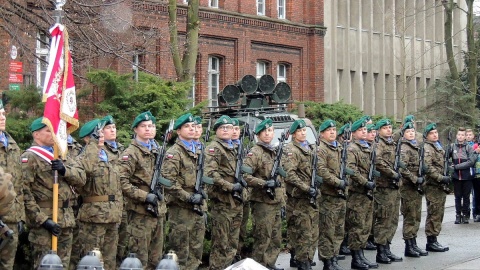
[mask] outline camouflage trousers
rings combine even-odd
[[[128,240],[128,253],[137,253],[137,257],[141,262],[145,269],[155,269],[163,255],[164,235],[164,224],[165,216],[161,214],[158,218],[150,215],[141,214],[131,210],[127,210],[128,224],[127,228]]]
[[[271,267],[275,266],[276,261],[281,249],[282,242],[281,227],[281,218],[280,213],[282,205],[280,203],[276,204],[266,204],[266,203],[251,201],[251,207],[252,221],[253,225],[252,234],[254,241],[253,245],[252,258],[259,263],[265,266]]]
[[[243,209],[242,222],[240,228],[239,238],[237,252],[236,254],[242,254],[242,250],[244,247],[244,243],[246,242],[248,235],[247,226],[250,215],[250,203],[249,201],[245,201],[243,205]]]
[[[403,216],[403,230],[402,228],[403,235],[403,239],[407,240],[408,239],[416,238],[420,225],[421,220],[422,202],[422,196],[417,191],[416,187],[406,186],[408,185],[404,185],[400,188],[401,202],[401,212]]]
[[[243,212],[243,204],[239,204],[232,208],[230,204],[217,201],[212,203],[210,212],[211,220],[211,224],[212,242],[209,262],[210,262],[209,270],[221,270],[227,268],[232,262],[237,251],[240,228],[242,222]]]
[[[128,246],[128,242],[127,221],[127,211],[125,210],[123,212],[122,210],[122,217],[121,222],[118,228],[118,237],[117,258],[116,256],[117,264],[117,268],[119,268],[122,262],[127,256],[126,251]]]
[[[339,254],[340,246],[344,238],[345,228],[346,202],[345,200],[339,197],[322,194],[319,205],[319,226],[318,249],[318,256],[320,260],[330,259]]]
[[[395,189],[377,187],[374,193],[374,214],[375,218],[374,223],[374,234],[376,244],[385,245],[392,241],[397,228],[398,227],[400,199],[399,190]]]
[[[318,209],[313,208],[310,204],[310,200],[307,198],[297,198],[289,197],[287,201],[287,233],[289,244],[295,251],[295,259],[304,262],[308,260],[312,260],[314,255],[314,249],[312,253],[312,247],[316,249],[318,238]]]
[[[40,263],[43,256],[49,252],[52,248],[51,242],[52,236],[50,232],[43,228],[35,227],[37,228],[31,228],[28,239],[31,245],[31,252],[34,263],[34,269],[37,269]],[[72,234],[73,228],[62,228],[61,234],[58,236],[57,251],[57,255],[61,258],[64,269],[69,269],[72,244],[72,240],[73,238]]]
[[[425,193],[427,204],[427,215],[425,225],[425,232],[426,236],[438,236],[441,230],[442,226],[443,219],[445,207],[446,198],[446,194],[444,192],[441,187],[437,186],[426,185],[425,189]]]
[[[13,235],[13,239],[6,244],[0,252],[0,269],[5,270],[12,270],[14,266],[15,257],[17,249],[18,243],[18,230],[17,223],[5,223],[14,233]]]
[[[371,230],[371,226],[373,218],[373,202],[364,194],[353,192],[351,192],[347,200],[346,218],[346,222],[348,230],[348,245],[349,249],[354,250],[359,250],[365,248]]]
[[[206,228],[205,225],[205,218],[193,212],[191,208],[184,208],[176,206],[170,206],[168,210],[168,219],[170,231],[169,236],[169,248],[176,252],[180,269],[185,270],[194,270],[198,268],[201,263],[203,248],[203,242]]]

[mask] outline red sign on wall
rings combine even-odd
[[[19,61],[10,61],[9,66],[9,72],[18,73],[22,73],[23,71],[23,63]]]
[[[23,75],[21,74],[16,74],[10,73],[9,76],[9,82],[14,83],[23,83]]]

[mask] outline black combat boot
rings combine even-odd
[[[323,270],[335,270],[335,266],[333,264],[333,260],[331,259],[322,259],[322,261],[324,265]]]
[[[413,245],[413,249],[418,253],[419,253],[420,256],[428,256],[428,252],[422,249],[417,246],[416,238],[412,238],[414,239],[411,239]]]
[[[462,222],[462,215],[458,214],[457,213],[456,218],[454,224],[461,224]]]
[[[391,262],[391,261],[388,257],[385,250],[386,248],[386,246],[377,243],[377,249],[376,262],[379,263],[386,264],[390,264]]]
[[[332,260],[332,264],[333,264],[335,268],[333,269],[338,270],[343,270],[345,269],[341,267],[338,263],[337,256],[335,256],[330,260]]]
[[[313,266],[311,267],[316,266],[316,262],[312,260],[310,260],[310,265]]]
[[[360,250],[351,250],[352,255],[351,268],[352,269],[356,269],[365,270],[369,269],[369,266],[363,262],[359,253],[360,253]]]
[[[412,239],[405,239],[405,248],[404,255],[407,257],[420,257],[420,254],[417,252],[416,251],[413,246],[413,242]]]
[[[339,252],[340,255],[351,255],[351,252],[348,247],[348,236],[345,236],[341,244]]]
[[[368,267],[374,269],[372,268],[377,268],[380,266],[377,263],[369,261],[364,255],[364,251],[365,250],[361,249],[359,254],[361,258],[366,265],[368,265]]]
[[[427,236],[427,240],[426,249],[427,251],[440,252],[444,252],[449,250],[449,247],[445,246],[442,246],[439,242],[438,244],[437,237],[435,236]]]
[[[295,250],[293,247],[290,251],[291,256],[290,261],[290,267],[296,268],[298,263],[297,264],[297,260],[295,258]]]
[[[297,264],[298,270],[309,270],[311,269],[310,262],[309,260],[305,261],[297,261]]]
[[[387,244],[385,250],[387,257],[393,262],[399,262],[403,261],[403,258],[401,257],[399,257],[392,253],[390,249],[390,243],[387,242]]]
[[[376,250],[377,247],[376,246],[374,242],[374,240],[373,236],[369,236],[365,249],[368,250]]]
[[[346,256],[344,255],[338,254],[340,255],[336,255],[336,260],[345,260],[346,258]]]
[[[470,213],[467,213],[463,215],[462,218],[462,224],[467,224],[469,223]]]

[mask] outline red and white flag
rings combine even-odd
[[[58,147],[60,155],[65,158],[67,151],[67,135],[79,128],[77,105],[76,107],[76,96],[71,57],[68,42],[68,35],[65,26],[57,23],[50,29],[51,37],[52,35],[49,55],[48,66],[43,89],[43,96],[42,101],[46,102],[45,106],[43,122],[47,125],[52,132],[55,142]]]

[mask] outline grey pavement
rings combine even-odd
[[[446,202],[446,208],[441,233],[438,237],[438,241],[443,245],[449,246],[450,250],[446,252],[440,253],[429,252],[429,256],[418,258],[407,258],[403,256],[404,249],[404,242],[402,238],[402,226],[403,220],[401,214],[398,228],[391,245],[391,250],[395,254],[403,257],[403,262],[399,262],[388,265],[381,264],[379,269],[446,269],[450,270],[469,269],[480,269],[480,223],[474,223],[471,218],[469,224],[454,224],[455,217],[454,196],[448,194]],[[417,242],[420,247],[425,248],[426,238],[424,231],[426,212],[426,204],[424,198],[422,213],[422,220],[417,239]],[[281,253],[277,261],[277,267],[287,270],[294,269],[289,267],[290,253]],[[350,269],[351,257],[347,256],[346,260],[338,262],[344,269]],[[365,251],[365,256],[372,261],[375,261],[376,251]],[[323,263],[318,261],[317,255],[315,260],[318,264],[312,268],[315,270],[319,270],[323,268]]]

